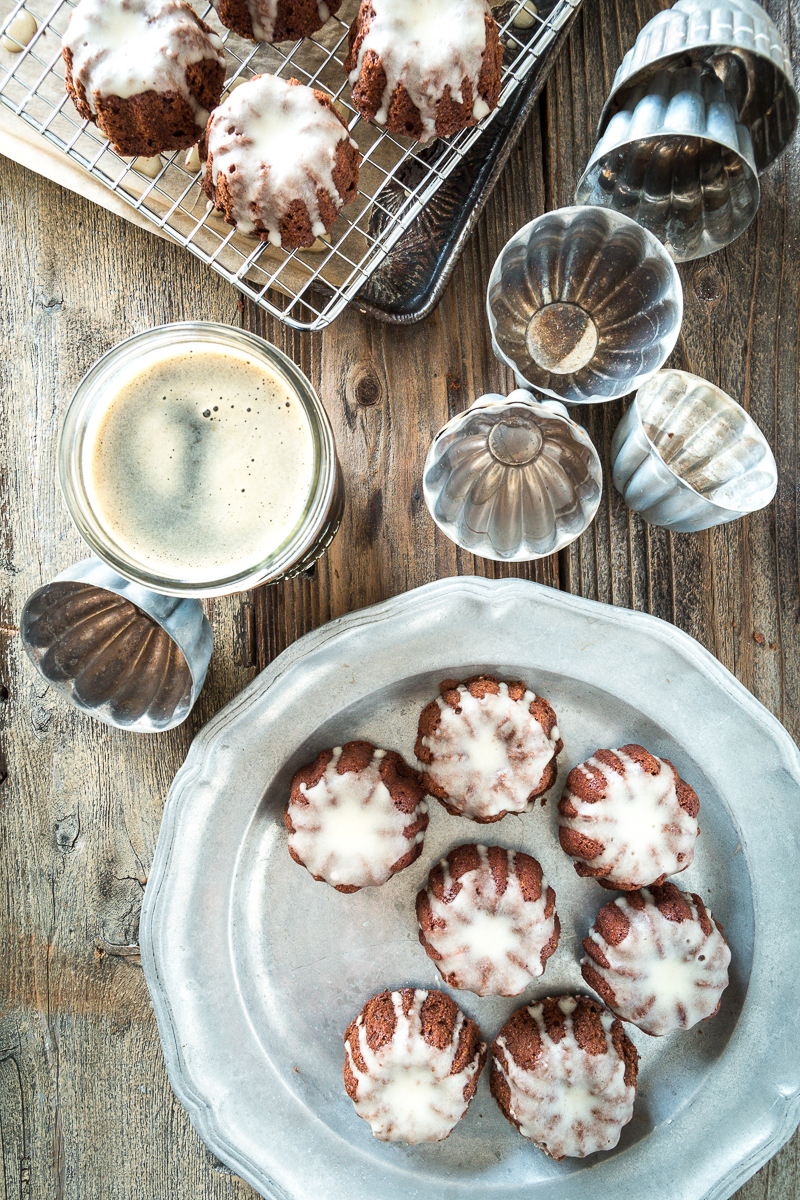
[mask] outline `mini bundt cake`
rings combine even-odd
[[[562,996],[549,998],[516,1011],[500,1031],[491,1048],[491,1090],[504,1116],[551,1158],[580,1157],[615,1147],[624,1125],[631,1120],[635,1100],[639,1057],[620,1021],[593,999],[585,996]]]
[[[532,693],[522,681],[503,682],[484,674],[459,683],[449,679],[440,684],[440,697],[430,702],[421,713],[415,750],[425,786],[451,814],[467,816],[482,824],[499,820],[509,812],[520,813],[533,807],[535,801],[554,784],[557,773],[556,757],[563,747],[556,722],[556,715],[548,702]]]
[[[693,860],[699,802],[695,791],[680,778],[671,762],[655,757],[639,745],[631,744],[616,750],[598,749],[590,759],[570,770],[559,806],[559,840],[564,851],[576,860],[575,869],[580,876],[596,878],[603,886],[626,891],[663,882],[666,877],[686,869]]]
[[[385,991],[370,999],[345,1033],[344,1083],[358,1115],[368,1122],[375,1137],[383,1141],[416,1143],[437,1142],[446,1138],[467,1110],[487,1055],[477,1025],[463,1014],[452,999],[441,992],[406,988],[395,991]]]
[[[355,198],[361,157],[330,97],[314,89],[264,73],[233,90],[211,116],[199,152],[206,165],[202,188],[230,225],[285,249],[310,246],[330,229],[341,208]]]
[[[470,844],[455,848],[431,870],[427,884],[417,895],[416,906],[420,942],[449,986],[483,995],[516,996],[545,971],[546,961],[557,948],[561,926],[555,910],[555,893],[548,884],[536,859],[520,851]]]
[[[81,118],[95,122],[121,156],[149,156],[193,146],[203,134],[210,112],[219,102],[225,76],[225,60],[221,40],[195,14],[190,5],[179,0],[81,0],[73,12],[62,41],[66,88]]]
[[[603,907],[583,945],[587,955],[580,964],[584,979],[617,1015],[650,1035],[660,1036],[690,1027],[715,1015],[728,982],[727,970],[731,955],[720,926],[697,895],[682,893],[671,883],[628,893]]]
[[[340,748],[326,749],[294,775],[284,818],[289,835],[288,846],[290,857],[307,868],[315,880],[327,882],[341,892],[351,893],[368,886],[378,886],[419,858],[428,821],[428,807],[418,774],[397,753],[377,748],[367,741],[352,741]]]
[[[450,136],[480,120],[498,105],[502,51],[498,29],[487,0],[363,0],[350,31],[348,55],[344,64],[352,85],[353,104],[363,117],[385,127],[391,133],[408,136],[424,142],[436,136]]]
[[[222,24],[243,38],[270,43],[277,43],[287,40],[296,40],[314,35],[340,7],[342,0],[294,0],[211,0]]]

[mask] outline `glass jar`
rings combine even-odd
[[[113,347],[94,364],[79,383],[65,415],[58,448],[59,477],[65,501],[79,531],[94,553],[124,577],[163,594],[178,596],[211,596],[233,593],[289,577],[309,568],[331,543],[342,518],[344,492],[332,428],[327,415],[308,379],[285,354],[256,335],[230,326],[208,322],[186,322],[162,326],[140,333]],[[192,354],[205,349],[265,367],[265,379],[275,378],[302,408],[310,430],[311,460],[307,490],[304,477],[300,486],[305,499],[279,534],[279,544],[215,564],[213,569],[155,566],[155,556],[133,551],[130,542],[116,534],[98,499],[91,473],[103,421],[122,390],[152,363],[157,365],[175,356],[176,376],[191,347]],[[250,484],[255,498],[271,488],[277,496],[293,464],[288,458],[278,471],[269,472]],[[178,511],[187,505],[175,504],[177,521]],[[255,475],[260,465],[253,460]]]

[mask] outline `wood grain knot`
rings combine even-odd
[[[56,847],[61,853],[66,854],[74,849],[80,833],[80,820],[78,814],[68,814],[53,824]]]
[[[359,363],[352,368],[349,374],[346,389],[347,398],[350,403],[362,407],[371,407],[382,401],[384,393],[382,383],[371,364]]]
[[[383,496],[381,487],[375,487],[371,492],[366,508],[365,521],[366,533],[369,540],[373,541],[380,531],[383,515]]]
[[[711,303],[721,300],[727,291],[725,280],[715,265],[707,264],[695,272],[693,280],[693,289],[696,297],[700,302]]]

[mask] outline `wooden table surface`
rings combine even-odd
[[[138,919],[167,791],[196,731],[271,659],[302,634],[331,618],[440,577],[457,574],[518,575],[594,599],[656,614],[691,634],[721,660],[797,737],[800,733],[800,544],[798,540],[798,377],[800,330],[800,142],[763,178],[761,210],[751,229],[726,251],[681,268],[686,304],[683,332],[670,362],[719,384],[750,411],[774,448],[780,473],[777,498],[767,509],[737,523],[692,535],[671,535],[634,517],[607,483],[597,520],[579,543],[542,563],[503,566],[462,553],[434,528],[421,498],[421,470],[431,438],[445,420],[483,392],[510,390],[513,381],[492,355],[483,307],[489,269],[505,239],[532,216],[571,201],[614,70],[642,24],[666,4],[657,0],[589,0],[436,313],[406,330],[383,326],[348,310],[324,335],[294,334],[238,298],[237,292],[189,255],[5,160],[0,161],[0,275],[4,291],[0,346],[3,558],[0,623],[6,650],[0,708],[7,761],[0,778],[0,1197],[222,1200],[255,1195],[207,1152],[169,1088],[137,947]],[[216,644],[206,686],[190,719],[180,729],[158,736],[124,735],[78,714],[42,683],[24,659],[18,634],[19,613],[28,594],[86,553],[60,499],[55,466],[56,429],[75,384],[94,359],[126,335],[163,322],[196,318],[240,324],[279,345],[311,377],[332,419],[349,494],[343,527],[316,575],[207,604]],[[743,1200],[792,1200],[800,1196],[798,1135],[736,1194]],[[612,402],[579,412],[608,468],[608,446],[624,405]],[[800,2],[766,1],[790,46],[800,45]]]

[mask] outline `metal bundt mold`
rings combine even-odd
[[[663,366],[677,340],[683,313],[683,294],[676,268],[660,242],[648,231],[628,217],[605,208],[575,206],[549,212],[527,224],[506,243],[492,269],[487,293],[487,308],[494,352],[500,360],[513,369],[519,386],[535,388],[569,404],[612,400],[632,391]]]
[[[679,532],[690,532],[729,522],[767,505],[776,493],[777,469],[773,453],[755,422],[730,396],[704,379],[679,370],[664,370],[641,387],[614,435],[611,453],[614,484],[630,508],[651,523]]]
[[[738,237],[755,217],[761,196],[749,130],[741,124],[720,80],[709,68],[690,67],[661,71],[627,93],[594,150],[575,194],[580,202],[607,206],[636,220],[656,236],[677,263],[697,258],[718,250]]]
[[[176,726],[188,716],[202,688],[212,649],[212,633],[198,600],[169,598],[127,581],[97,559],[88,559],[70,568],[32,594],[24,605],[20,625],[23,645],[34,665],[45,680],[81,711],[112,726],[136,732],[160,732]]]
[[[784,152],[796,130],[800,107],[787,48],[773,21],[755,0],[680,0],[670,9],[656,15],[641,31],[620,65],[599,122],[598,138],[602,137],[616,112],[627,106],[630,93],[664,69],[696,64],[708,66],[720,79],[737,110],[739,120],[751,134],[756,169],[761,173]]]
[[[535,559],[551,555],[579,537],[594,519],[602,492],[602,468],[597,454],[585,430],[571,420],[560,402],[537,402],[528,390],[516,390],[507,397],[491,393],[478,399],[467,411],[451,419],[434,438],[424,467],[423,485],[425,500],[434,521],[452,541],[472,553],[496,560],[515,561]]]

